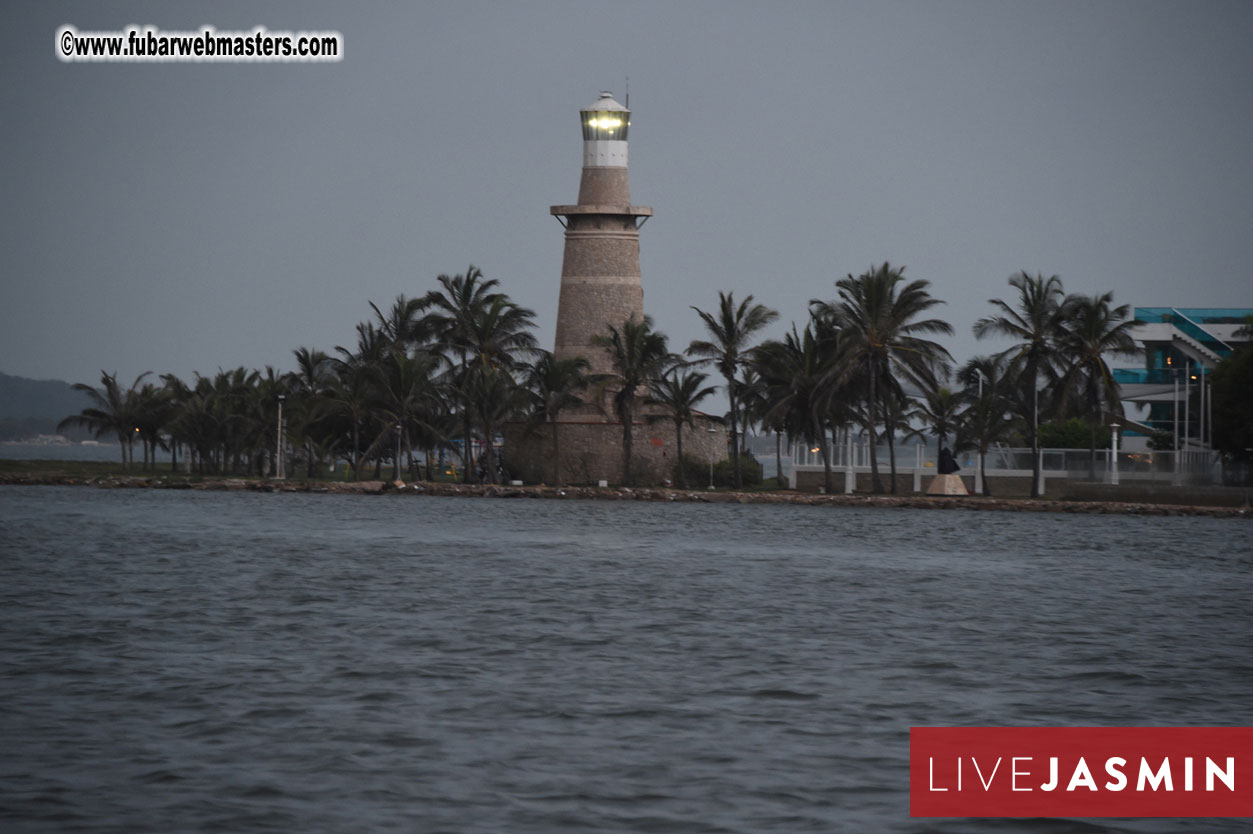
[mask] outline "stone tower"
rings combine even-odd
[[[631,113],[605,91],[595,103],[580,111],[583,145],[583,163],[577,204],[552,206],[549,211],[565,226],[564,252],[559,295],[554,354],[559,359],[585,357],[591,374],[608,374],[612,369],[607,351],[593,343],[594,336],[607,336],[610,325],[618,327],[630,317],[642,318],[644,314],[639,255],[639,228],[653,213],[651,208],[631,205],[627,163],[627,138]],[[584,393],[585,402],[563,410],[557,420],[537,430],[517,422],[504,427],[506,457],[512,476],[528,482],[579,484],[618,483],[622,476],[622,427],[605,402],[597,403],[590,391]],[[677,461],[677,439],[672,420],[649,420],[658,411],[641,403],[633,427],[633,471],[638,484],[660,483],[673,475]],[[684,434],[684,454],[703,465],[725,458],[726,431],[720,422],[701,417]]]
[[[604,373],[610,370],[604,350],[592,344],[593,336],[606,335],[609,325],[619,326],[630,317],[642,318],[644,313],[639,256],[639,228],[653,212],[649,207],[631,205],[628,171],[628,133],[631,112],[613,99],[610,92],[603,92],[596,102],[580,111],[583,140],[583,164],[577,205],[554,205],[549,210],[566,228],[554,352],[559,359],[583,355],[591,364],[591,373]]]

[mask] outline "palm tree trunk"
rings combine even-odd
[[[682,420],[675,419],[676,435],[676,447],[678,456],[676,466],[676,484],[679,489],[685,489],[686,487],[683,459],[682,428]]]
[[[734,392],[735,381],[733,377],[727,377],[728,395],[730,406],[731,428],[731,449],[733,457],[733,471],[734,485],[736,489],[742,489],[742,479],[738,429],[738,406]]]
[[[823,460],[824,472],[824,492],[827,494],[833,494],[833,484],[829,445],[827,438],[826,426],[823,425],[819,434],[818,441]]]
[[[1033,359],[1029,364],[1029,371],[1028,376],[1031,382],[1032,409],[1030,434],[1032,451],[1032,480],[1030,491],[1030,498],[1039,498],[1040,462],[1038,439],[1038,368],[1036,363]]]
[[[631,467],[633,451],[633,409],[630,403],[631,394],[627,394],[627,399],[621,409],[621,415],[623,422],[623,483],[628,486],[633,485]]]
[[[876,369],[872,361],[869,376],[869,393],[867,409],[867,427],[872,479],[872,489],[877,495],[884,492],[878,469],[876,452],[877,440],[875,432],[875,414],[877,407]]]
[[[783,487],[783,480],[781,470],[781,433],[776,430],[776,487]]]
[[[467,484],[470,483],[471,474],[473,467],[474,459],[471,442],[471,422],[467,411],[467,413],[463,419],[463,476],[462,481]]]
[[[897,493],[896,473],[897,474],[894,439],[894,431],[889,425],[886,429],[886,435],[889,448],[891,484],[890,493],[894,495]]]
[[[484,464],[485,476],[484,481],[488,484],[497,484],[498,482],[495,461],[495,454],[492,440],[494,437],[494,427],[492,423],[484,421],[483,428],[485,439]]]
[[[987,449],[986,444],[980,447],[980,469],[983,494],[986,497],[991,497],[992,494],[986,473],[986,467]]]
[[[553,453],[553,484],[557,487],[561,487],[560,445],[559,447],[559,426],[554,418],[551,424]]]
[[[359,437],[359,429],[358,422],[354,419],[353,430],[353,450],[352,454],[353,466],[353,480],[359,480],[359,469],[361,461]]]

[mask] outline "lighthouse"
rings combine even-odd
[[[605,349],[593,345],[593,337],[607,335],[609,326],[619,327],[629,318],[641,319],[644,313],[639,256],[639,227],[654,213],[650,207],[631,205],[628,170],[628,139],[631,111],[613,99],[611,92],[602,92],[596,102],[579,111],[583,141],[582,168],[577,205],[553,205],[549,211],[566,227],[554,352],[559,359],[581,356],[590,361],[592,373],[607,373],[610,369]]]
[[[582,140],[582,167],[577,204],[550,206],[550,212],[565,228],[554,352],[556,359],[585,358],[591,375],[611,374],[613,369],[608,352],[593,341],[629,319],[642,319],[644,313],[639,254],[639,229],[654,210],[632,204],[628,174],[628,135],[631,124],[630,111],[605,91],[593,104],[579,111]],[[583,403],[566,408],[541,431],[520,422],[504,427],[507,462],[512,475],[528,482],[575,484],[620,483],[622,476],[622,426],[604,402],[597,401],[605,389],[590,388],[582,393]],[[672,477],[678,464],[676,430],[672,420],[649,419],[663,416],[657,407],[641,403],[633,429],[632,471],[638,483],[663,483]],[[683,435],[684,454],[701,469],[726,456],[726,432],[721,422],[700,415]]]

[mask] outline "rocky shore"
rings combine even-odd
[[[792,492],[728,492],[663,488],[510,486],[417,482],[409,483],[381,481],[336,482],[315,482],[225,478],[188,480],[138,476],[75,477],[49,474],[11,474],[0,475],[0,485],[46,485],[195,490],[420,496],[687,502],[718,504],[793,504],[810,506],[904,508],[946,510],[1000,511],[1253,518],[1253,512],[1246,508],[1104,501],[1076,501],[986,498],[979,496],[830,495]]]

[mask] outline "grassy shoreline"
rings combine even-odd
[[[87,486],[99,488],[128,488],[303,493],[553,499],[627,500],[733,504],[793,504],[811,506],[905,508],[921,509],[1139,515],[1196,516],[1231,518],[1253,518],[1248,508],[1112,501],[1071,501],[1052,499],[987,498],[981,496],[933,497],[922,495],[819,494],[788,491],[681,490],[672,488],[578,487],[467,485],[449,482],[418,481],[400,484],[377,480],[352,481],[296,478],[282,481],[248,476],[209,476],[170,472],[168,466],[147,473],[123,470],[118,463],[86,461],[0,460],[0,486]]]

